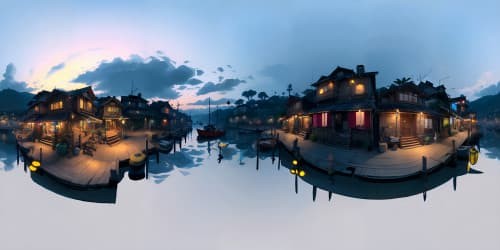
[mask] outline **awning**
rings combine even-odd
[[[354,111],[361,110],[374,109],[376,105],[372,102],[359,102],[357,103],[346,103],[338,104],[326,105],[319,107],[311,109],[308,113],[315,113],[333,111]]]
[[[92,115],[91,115],[84,113],[78,113],[76,114],[82,118],[80,119],[90,120],[91,122],[102,123],[102,120]]]
[[[390,103],[386,104],[380,104],[378,110],[383,112],[385,111],[394,112],[397,108],[400,112],[404,112],[417,113],[421,112],[435,116],[440,116],[445,117],[449,115],[447,114],[441,113],[424,106],[407,103]]]

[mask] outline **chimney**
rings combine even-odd
[[[142,94],[140,93],[138,93],[138,97],[142,97]]]
[[[356,70],[358,75],[366,73],[365,72],[365,70],[364,65],[357,65]]]

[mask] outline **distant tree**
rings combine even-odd
[[[292,90],[293,92],[292,84],[289,84],[286,90],[287,90],[289,95],[290,97]]]
[[[242,92],[242,96],[246,97],[249,102],[250,100],[251,99],[258,93],[254,90],[250,89],[251,90],[247,90]]]
[[[402,77],[404,78],[399,78],[393,81],[393,83],[397,85],[401,85],[412,82],[410,77]]]
[[[264,100],[268,98],[269,97],[266,92],[263,91],[258,93],[258,98],[262,100]]]
[[[236,101],[235,102],[236,105],[240,105],[244,104],[244,100],[243,99],[239,99]]]

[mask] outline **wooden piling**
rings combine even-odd
[[[427,158],[424,156],[422,156],[422,171],[425,176],[427,175]]]
[[[295,193],[298,193],[298,176],[299,175],[295,174]]]
[[[452,141],[452,156],[453,162],[456,162],[457,153],[456,146],[456,142],[454,138]]]
[[[145,165],[145,169],[146,179],[148,179],[148,174],[149,162],[148,157],[149,159],[149,143],[147,138],[146,140],[146,150]]]
[[[281,158],[281,148],[278,148],[278,164],[277,169],[280,170]]]
[[[40,147],[39,152],[39,160],[41,164],[42,162],[42,147]]]
[[[313,203],[316,199],[317,189],[317,186],[313,186]]]
[[[19,147],[19,143],[16,139],[16,153],[17,165],[19,165],[19,149],[20,151]]]
[[[156,149],[156,161],[158,165],[159,163],[159,151],[160,150]]]

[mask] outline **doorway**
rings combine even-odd
[[[401,122],[400,120],[401,128],[401,136],[405,136],[403,137],[410,136],[415,136],[416,134],[416,116],[415,114],[411,114],[405,113],[406,114],[401,114]]]

